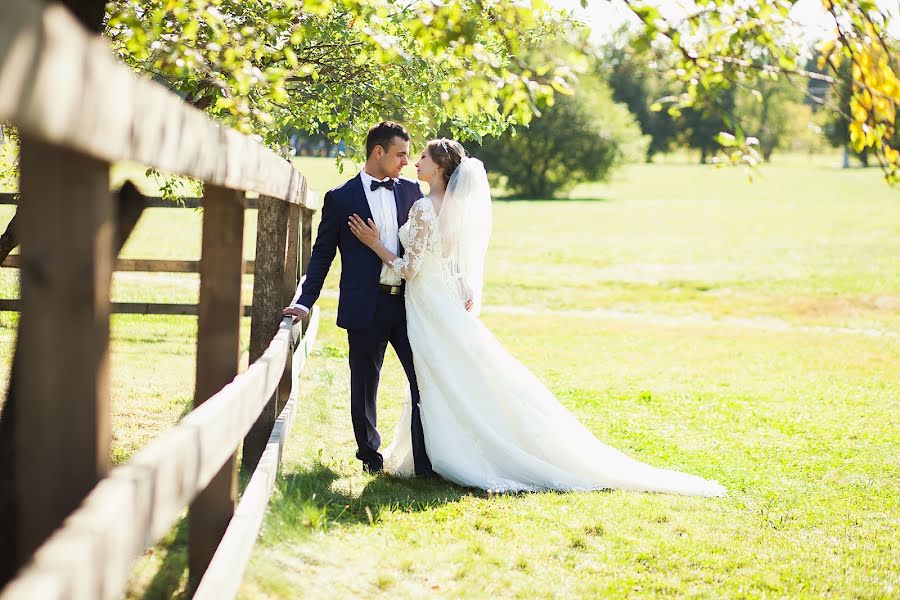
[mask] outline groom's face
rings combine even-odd
[[[388,143],[386,148],[376,147],[376,155],[384,177],[398,178],[402,169],[408,164],[409,141],[404,140],[399,137],[395,137]]]

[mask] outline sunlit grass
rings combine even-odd
[[[609,183],[579,186],[569,201],[496,202],[484,319],[510,351],[533,370],[598,437],[645,461],[718,479],[730,489],[724,500],[620,492],[491,496],[438,481],[405,481],[362,475],[353,454],[345,332],[334,327],[337,265],[326,283],[319,343],[302,379],[303,400],[267,520],[240,597],[314,597],[523,596],[891,597],[897,594],[900,556],[900,434],[894,417],[900,405],[900,194],[884,186],[876,169],[839,171],[836,160],[788,157],[764,168],[752,185],[741,171],[671,163],[628,166]],[[114,460],[125,460],[189,409],[193,392],[196,318],[114,316],[112,354]],[[123,253],[130,258],[198,258],[200,212],[150,209]],[[184,593],[185,527],[179,524],[135,569],[130,596],[167,597]],[[196,302],[197,276],[120,274],[114,279],[113,298],[122,301]],[[379,427],[389,441],[405,394],[402,371],[391,353],[383,373]],[[299,164],[319,192],[344,179],[329,159],[302,159]],[[0,312],[0,392],[4,392],[18,317]],[[0,268],[0,297],[18,295],[16,271]],[[256,213],[248,211],[245,256],[253,257]],[[0,206],[0,225],[5,225],[14,208]],[[243,320],[245,348],[249,321]]]
[[[722,327],[661,327],[579,317],[546,317],[538,321],[488,313],[484,320],[596,435],[642,460],[718,479],[730,489],[727,499],[716,500],[621,492],[495,496],[432,481],[404,481],[362,475],[354,459],[347,401],[349,387],[343,334],[328,323],[322,327],[322,344],[304,377],[305,404],[287,454],[284,474],[243,592],[243,597],[417,596],[437,590],[456,596],[661,595],[887,595],[896,583],[898,491],[897,426],[884,416],[898,410],[900,349],[876,339],[851,335],[771,333]],[[390,360],[380,396],[381,427],[389,439],[404,393],[400,366]]]

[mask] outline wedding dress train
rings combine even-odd
[[[438,216],[431,200],[425,197],[413,205],[408,222],[399,232],[407,253],[390,265],[407,280],[405,293],[408,335],[412,347],[421,401],[420,405],[427,451],[435,472],[457,484],[493,491],[592,490],[609,488],[721,497],[726,489],[718,483],[680,472],[656,468],[633,459],[595,438],[528,369],[510,355],[475,315],[466,311],[453,274],[449,272],[443,255]],[[384,452],[386,471],[398,476],[414,475],[410,429],[410,407],[407,401],[393,442]]]

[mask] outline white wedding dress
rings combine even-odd
[[[408,222],[399,230],[405,254],[390,266],[407,281],[405,295],[408,331],[421,399],[420,406],[427,452],[435,472],[456,484],[493,491],[592,490],[609,488],[721,497],[725,490],[718,483],[675,471],[656,468],[632,459],[595,438],[528,369],[511,356],[474,314],[467,312],[444,258],[438,216],[431,200],[426,197],[413,204]],[[410,426],[410,406],[407,400],[394,440],[383,453],[386,471],[397,476],[414,476]]]

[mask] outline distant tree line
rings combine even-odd
[[[606,179],[621,162],[640,160],[652,162],[657,155],[683,150],[693,150],[704,165],[713,158],[752,165],[771,160],[778,151],[814,153],[842,147],[867,166],[873,151],[868,145],[858,149],[851,135],[854,106],[852,64],[845,61],[836,69],[809,58],[800,76],[773,68],[750,85],[741,77],[713,82],[719,88],[702,101],[683,106],[684,82],[679,79],[672,53],[622,29],[609,43],[592,47],[585,39],[570,35],[564,42],[558,39],[533,50],[531,54],[570,55],[570,63],[581,66],[571,95],[556,94],[550,101],[537,106],[538,114],[527,128],[521,126],[494,137],[486,137],[473,149],[494,173],[501,190],[512,196],[551,197],[564,193],[579,182]],[[887,140],[893,148],[900,147],[900,133],[894,129]],[[540,55],[529,59],[540,64]]]

